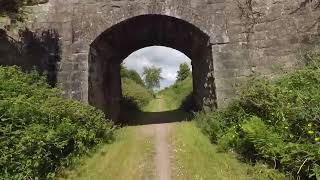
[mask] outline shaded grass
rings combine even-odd
[[[140,125],[155,124],[170,123],[183,121],[188,120],[192,118],[192,116],[184,111],[179,109],[171,109],[167,107],[165,101],[162,96],[158,96],[158,97],[150,102],[144,109],[144,111],[135,112],[133,111],[130,112],[128,111],[125,113],[127,118],[123,120],[125,120],[128,125],[133,125],[135,126]]]
[[[153,179],[153,171],[154,167],[153,163],[154,151],[154,146],[151,140],[152,137],[138,137],[137,131],[138,131],[137,127],[124,127],[126,128],[119,129],[116,134],[116,141],[112,144],[103,146],[96,152],[90,157],[85,158],[79,167],[73,170],[66,173],[66,179],[82,180],[87,180],[91,179],[98,180],[102,179],[119,180],[132,180]]]
[[[173,160],[173,179],[194,180],[201,179],[205,179],[209,180],[214,179],[216,180],[221,179],[239,180],[244,179],[270,179],[270,177],[276,177],[276,179],[285,179],[283,175],[273,170],[268,169],[261,165],[255,167],[242,163],[236,158],[234,154],[228,153],[222,153],[218,152],[217,147],[211,144],[208,138],[197,128],[193,122],[177,123],[170,138],[171,143],[173,146],[172,150],[174,159]]]

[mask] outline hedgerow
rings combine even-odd
[[[291,176],[303,179],[314,179],[319,178],[320,174],[320,73],[320,69],[312,67],[298,70],[295,72],[284,75],[278,79],[271,81],[261,78],[255,78],[250,81],[242,92],[239,98],[234,101],[228,108],[207,114],[199,114],[197,118],[199,125],[202,129],[210,138],[212,142],[217,143],[222,150],[234,150],[251,162],[264,162],[275,168],[285,172]]]
[[[112,140],[113,132],[112,128],[113,124],[107,120],[102,112],[88,105],[75,101],[63,99],[59,90],[50,88],[46,83],[44,78],[34,71],[28,74],[24,73],[17,67],[0,67],[0,173],[0,179],[45,179],[54,177],[59,170],[74,163],[78,157],[88,152],[98,144]]]

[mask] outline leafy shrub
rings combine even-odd
[[[44,179],[52,177],[63,167],[68,166],[74,162],[80,155],[84,154],[97,145],[101,143],[110,141],[112,138],[112,123],[106,119],[103,113],[90,106],[75,101],[62,99],[60,91],[56,89],[51,89],[46,83],[44,77],[39,76],[36,71],[26,74],[16,67],[0,67],[0,152],[1,156],[0,161],[0,179]]]
[[[147,105],[153,98],[153,94],[143,86],[142,86],[138,84],[134,81],[130,79],[126,78],[123,78],[122,81],[122,90],[123,96],[122,105],[126,108],[132,109],[139,110],[143,107]]]
[[[247,86],[238,99],[226,109],[204,115],[200,115],[197,117],[199,125],[212,141],[219,144],[220,148],[224,150],[232,149],[236,151],[244,157],[252,162],[262,161],[274,167],[289,173],[293,176],[299,177],[305,179],[309,178],[314,179],[319,175],[320,153],[320,70],[313,66],[310,68],[305,68],[283,76],[276,80],[270,81],[259,78],[255,78],[247,84]]]
[[[196,114],[195,120],[196,118],[198,122],[198,125],[207,136],[210,137],[211,142],[217,143],[218,140],[223,132],[224,132],[223,127],[223,118],[219,116],[223,115],[219,113],[214,113],[206,114],[201,112],[201,113]],[[213,119],[215,120],[212,120]]]

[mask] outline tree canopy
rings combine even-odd
[[[125,67],[126,66],[121,65],[121,72],[120,70],[121,76],[122,78],[126,78],[130,79],[134,81],[138,84],[144,87],[145,87],[144,81],[142,79],[139,74],[139,73],[134,70],[130,70]]]
[[[144,67],[144,71],[143,73],[145,84],[148,89],[152,90],[156,88],[160,88],[160,80],[164,78],[161,77],[161,74],[162,70],[163,69],[152,66],[150,67]]]
[[[181,65],[180,63],[179,69],[177,73],[178,73],[176,80],[177,82],[185,80],[191,73],[191,71],[187,63],[182,63]]]

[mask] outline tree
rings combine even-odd
[[[152,90],[156,88],[160,88],[160,80],[163,79],[161,76],[162,69],[161,68],[157,68],[153,66],[151,67],[144,67],[144,71],[143,73],[145,84],[148,89]]]
[[[184,64],[180,64],[178,73],[176,80],[177,82],[185,80],[191,73],[190,69],[187,63],[182,63]]]
[[[121,76],[122,78],[126,78],[130,79],[134,81],[138,84],[144,87],[145,87],[144,81],[142,79],[139,74],[139,73],[134,70],[130,70],[128,69],[124,66],[123,65],[122,63],[121,66],[121,72],[120,70]]]

